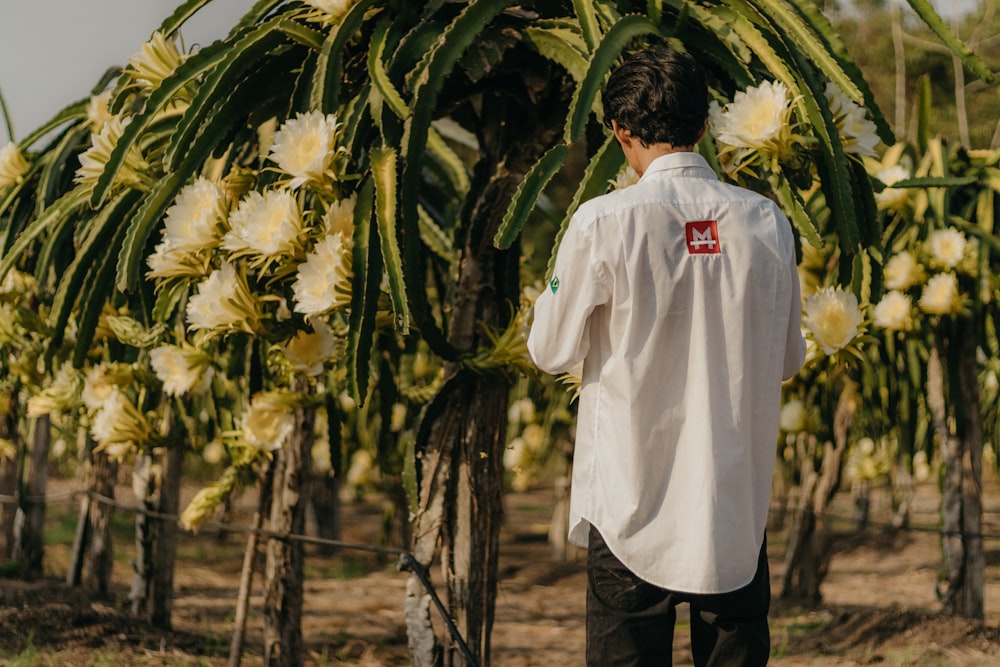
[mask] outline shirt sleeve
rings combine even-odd
[[[785,354],[782,379],[786,380],[796,375],[804,363],[806,352],[806,344],[802,334],[802,326],[801,322],[802,310],[801,291],[794,250],[788,263],[791,276],[792,294],[786,339]]]
[[[535,302],[533,320],[527,342],[528,351],[536,366],[549,373],[556,374],[568,371],[585,358],[589,350],[589,326],[590,316],[594,309],[609,301],[611,293],[607,270],[603,262],[597,258],[597,249],[594,242],[594,224],[585,225],[575,216],[569,224],[558,249],[551,279]]]

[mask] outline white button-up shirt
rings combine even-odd
[[[752,581],[764,536],[777,441],[781,381],[798,372],[806,354],[800,326],[801,306],[793,237],[789,222],[773,202],[757,194],[721,182],[700,154],[683,151],[656,158],[637,184],[585,202],[570,221],[560,245],[550,283],[536,301],[527,349],[539,368],[557,375],[584,361],[571,490],[570,541],[586,547],[589,523],[599,530],[613,553],[636,575],[662,588],[693,593],[720,593],[738,589]]]

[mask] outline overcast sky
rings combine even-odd
[[[23,138],[66,105],[86,96],[108,67],[126,64],[128,59],[174,10],[181,0],[0,0],[0,89],[12,118],[15,139]],[[225,35],[251,5],[254,0],[213,0],[181,29],[185,45],[206,44]],[[9,132],[0,113],[0,147],[7,142]]]

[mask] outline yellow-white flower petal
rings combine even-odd
[[[838,128],[843,147],[845,152],[872,157],[876,156],[875,148],[880,140],[877,135],[875,123],[867,119],[865,109],[848,98],[839,87],[832,83],[828,83],[825,92],[834,120]]]
[[[309,316],[319,314],[335,308],[344,307],[350,305],[352,272],[351,261],[351,247],[342,234],[337,233],[327,236],[319,241],[300,266],[293,287],[295,305],[294,311]]]
[[[936,262],[949,268],[955,268],[963,259],[968,241],[963,233],[953,228],[947,228],[934,231],[928,238],[926,244],[927,249]]]
[[[324,114],[319,111],[311,111],[286,121],[276,134],[270,156],[282,171],[293,177],[288,186],[295,190],[308,181],[323,182],[334,156],[337,122],[336,116]]]
[[[272,258],[293,254],[301,242],[303,219],[297,202],[292,194],[285,190],[271,190],[262,194],[255,191],[251,192],[240,203],[229,219],[230,231],[225,234],[222,241],[223,247],[238,254],[256,255],[265,258]]]
[[[16,143],[10,142],[0,149],[0,189],[14,185],[21,182],[25,173],[28,171],[29,164],[24,157]]]
[[[885,266],[884,275],[886,287],[892,290],[905,290],[923,280],[923,270],[916,260],[912,253],[904,251],[891,257]]]
[[[300,331],[284,345],[284,352],[289,361],[296,370],[308,376],[313,377],[322,373],[325,363],[331,359],[334,351],[334,337],[328,326],[320,321],[315,321],[312,327],[314,331]]]
[[[943,273],[933,276],[925,285],[918,303],[921,310],[925,313],[939,315],[957,314],[961,312],[964,304],[959,288],[957,278],[954,273]]]
[[[888,330],[903,331],[912,329],[912,319],[911,315],[912,305],[910,297],[896,290],[892,290],[886,293],[874,309],[874,325]]]
[[[856,297],[851,293],[840,288],[828,287],[805,299],[803,323],[812,337],[828,356],[849,345],[859,333],[862,317]]]
[[[191,330],[237,330],[253,332],[259,322],[260,315],[259,306],[251,294],[245,278],[232,264],[225,262],[219,268],[211,273],[198,287],[197,291],[189,300],[186,310],[188,325]]]

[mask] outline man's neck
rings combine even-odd
[[[665,155],[683,152],[692,152],[694,147],[688,146],[674,147],[673,145],[666,143],[653,144],[644,146],[636,142],[633,152],[633,158],[635,162],[632,166],[640,176],[644,174],[649,165],[656,159]]]

